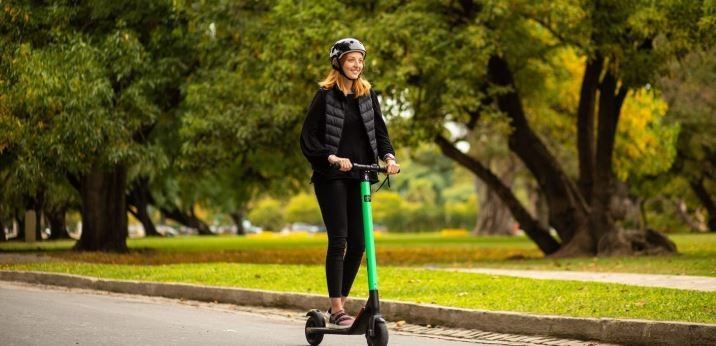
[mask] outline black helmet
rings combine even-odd
[[[343,74],[339,61],[345,54],[352,52],[361,52],[364,58],[366,54],[366,50],[363,44],[358,40],[354,38],[344,38],[334,43],[330,51],[329,58],[333,68],[337,70]]]

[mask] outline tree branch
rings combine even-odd
[[[573,237],[577,230],[584,225],[584,219],[589,212],[589,208],[578,190],[572,187],[573,183],[554,156],[548,149],[544,143],[529,125],[511,71],[505,58],[494,54],[488,61],[488,79],[490,83],[509,90],[496,95],[498,109],[504,113],[510,118],[513,129],[508,138],[508,143],[510,150],[517,154],[536,179],[549,204],[550,223],[558,232],[562,241],[567,242]]]
[[[502,201],[506,205],[525,232],[538,246],[542,252],[548,255],[553,253],[559,249],[560,245],[548,232],[539,225],[538,221],[533,218],[522,204],[517,199],[512,192],[493,172],[476,160],[461,152],[449,141],[445,137],[438,135],[434,140],[444,154],[472,172],[482,180]]]
[[[527,19],[535,22],[545,29],[553,36],[558,40],[564,44],[571,45],[583,49],[584,47],[580,42],[569,39],[561,34],[561,33],[552,27],[549,23],[542,19],[537,17],[533,17],[525,14],[522,15]]]

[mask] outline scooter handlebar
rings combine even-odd
[[[382,167],[377,164],[373,164],[369,165],[353,163],[352,166],[352,171],[374,172],[385,173],[387,172],[387,167]]]
[[[351,171],[373,172],[383,173],[387,173],[387,166],[381,166],[377,164],[371,164],[369,165],[353,163]],[[337,168],[337,165],[333,165],[334,168]],[[401,172],[399,168],[398,173]]]

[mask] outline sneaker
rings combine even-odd
[[[339,326],[343,327],[347,327],[352,325],[355,320],[355,318],[349,315],[343,310],[334,313],[330,313],[330,309],[329,308],[329,312],[330,316],[329,319],[329,323]]]

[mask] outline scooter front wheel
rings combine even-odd
[[[318,345],[323,341],[324,334],[320,333],[309,333],[308,330],[309,327],[315,327],[322,328],[326,326],[325,322],[325,318],[321,312],[316,310],[312,310],[307,314],[308,318],[305,327],[305,334],[307,342],[312,346]]]
[[[376,322],[374,326],[374,335],[372,336],[366,333],[366,338],[368,346],[387,346],[389,337],[387,325],[383,322]]]

